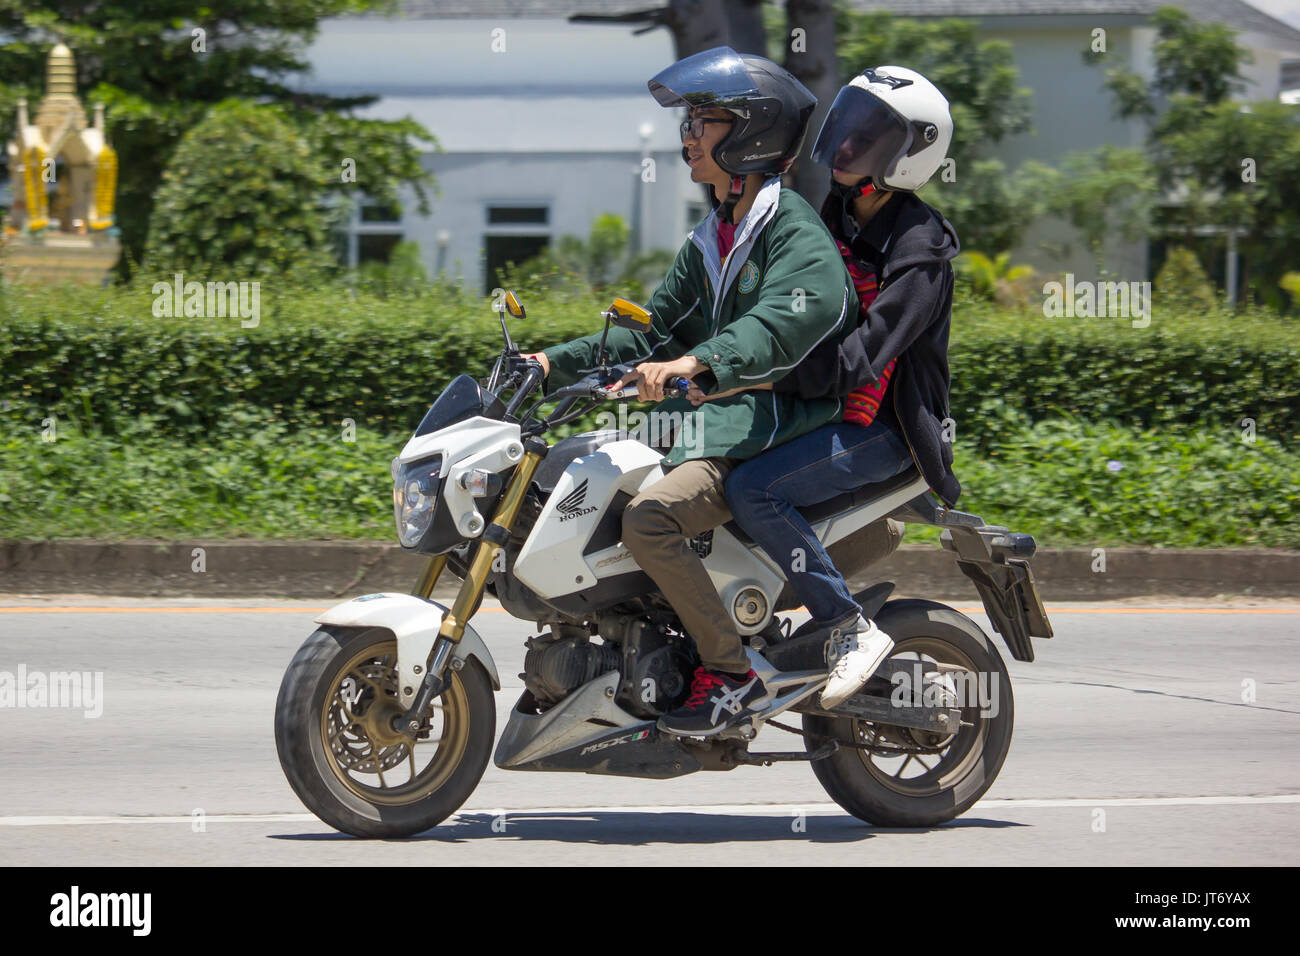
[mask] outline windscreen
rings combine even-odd
[[[453,424],[484,413],[484,402],[485,394],[480,386],[471,376],[462,374],[453,379],[431,406],[414,433],[414,437],[426,435]]]

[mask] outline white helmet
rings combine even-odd
[[[876,188],[915,191],[925,184],[941,166],[951,141],[953,128],[948,101],[930,81],[915,71],[899,66],[882,66],[865,70],[841,88],[826,117],[811,155],[814,161],[838,170],[869,177]]]

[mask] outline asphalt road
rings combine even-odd
[[[305,812],[280,773],[272,733],[274,700],[285,667],[323,605],[303,602],[211,602],[90,597],[53,599],[0,596],[0,672],[102,671],[102,715],[89,719],[79,709],[0,708],[0,862],[12,866],[134,864],[378,865],[784,863],[812,864],[1297,865],[1300,856],[1300,600],[1213,606],[1187,601],[1048,606],[1057,637],[1037,643],[1036,663],[1008,662],[1015,692],[1016,730],[1007,764],[987,796],[962,818],[929,831],[871,828],[834,807],[804,763],[652,781],[565,774],[506,773],[491,766],[461,814],[416,839],[375,843],[340,835]],[[521,688],[522,640],[531,628],[487,603],[474,623],[491,647],[505,686],[498,696],[498,731]],[[769,728],[755,749],[799,750],[798,739]],[[989,622],[977,608],[957,602],[987,630]],[[1242,701],[1246,681],[1253,682],[1254,701]]]

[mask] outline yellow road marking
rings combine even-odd
[[[126,607],[104,606],[49,606],[20,605],[0,607],[0,613],[109,613],[132,614],[171,613],[291,613],[295,614],[320,613],[334,606],[284,608],[278,607],[203,606],[193,607]],[[1049,605],[1045,609],[1053,615],[1070,614],[1300,614],[1300,608],[1172,608],[1150,607],[1118,608],[1054,608]],[[982,613],[985,609],[981,606],[954,607],[960,613]],[[506,613],[504,608],[480,608],[477,613]]]

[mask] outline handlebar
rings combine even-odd
[[[602,398],[606,400],[619,400],[636,399],[639,394],[636,384],[628,384],[615,392],[599,387],[593,389],[593,396]],[[665,385],[664,392],[665,398],[685,397],[691,385],[690,381],[683,377],[677,377]]]
[[[588,373],[583,379],[541,397],[522,414],[525,435],[538,434],[579,417],[603,402],[637,399],[639,394],[636,384],[628,384],[613,392],[608,384],[633,372],[629,366],[602,366],[598,369],[583,370]],[[502,353],[494,369],[491,383],[504,389],[518,385],[518,389],[505,410],[506,415],[518,415],[523,402],[541,385],[544,375],[540,363],[519,353]],[[692,384],[687,378],[678,376],[666,382],[663,390],[665,398],[685,397]],[[555,401],[560,403],[552,414],[541,420],[533,420],[533,413],[541,404]]]

